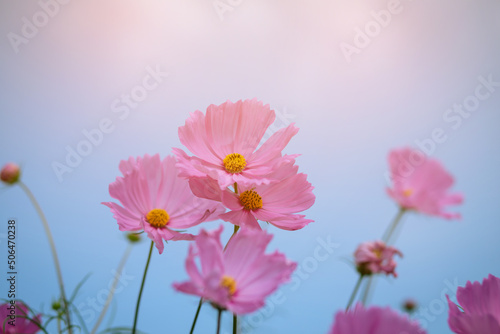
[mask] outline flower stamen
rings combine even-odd
[[[246,161],[243,155],[242,155],[238,153],[231,153],[226,156],[223,161],[224,166],[226,170],[230,173],[239,173],[245,169],[246,165]]]
[[[153,209],[147,214],[146,218],[149,224],[155,227],[160,228],[166,226],[168,223],[170,218],[167,212],[163,209]]]
[[[245,209],[249,210],[253,210],[257,209],[262,208],[263,204],[261,196],[255,191],[253,190],[247,190],[242,193],[239,195],[240,202],[244,207]]]
[[[225,275],[224,275],[221,280],[220,285],[228,290],[229,294],[232,295],[235,293],[236,289],[236,281],[232,277]]]

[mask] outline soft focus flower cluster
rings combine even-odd
[[[109,186],[109,194],[116,202],[103,202],[111,211],[121,231],[129,231],[128,240],[134,243],[140,240],[139,234],[144,232],[161,255],[165,249],[165,241],[190,240],[185,266],[188,280],[172,284],[177,291],[201,297],[200,304],[206,300],[220,312],[228,310],[236,316],[254,312],[265,305],[265,299],[290,278],[297,265],[280,252],[265,253],[273,235],[261,229],[261,223],[266,222],[281,230],[292,231],[300,230],[313,221],[301,213],[314,205],[315,197],[306,174],[300,173],[295,160],[298,155],[285,155],[283,150],[299,129],[293,124],[276,132],[263,142],[264,133],[275,120],[275,112],[268,106],[254,99],[208,106],[206,113],[195,111],[179,129],[179,139],[192,155],[179,148],[173,148],[173,156],[146,155],[121,161],[119,167],[121,174]],[[438,161],[410,148],[391,150],[388,160],[392,185],[385,190],[398,206],[398,213],[381,240],[361,242],[354,253],[355,269],[359,277],[346,309],[336,312],[329,334],[427,334],[416,321],[388,307],[367,306],[364,299],[353,304],[361,284],[379,274],[397,278],[395,256],[402,257],[402,252],[391,244],[391,237],[403,215],[413,212],[449,219],[459,219],[461,214],[447,211],[449,206],[460,204],[464,201],[462,194],[449,192],[455,180]],[[481,282],[468,283],[457,291],[458,306],[448,298],[450,330],[458,334],[500,334],[500,278],[490,275]],[[42,327],[42,315],[33,313],[24,303],[17,301],[13,310],[10,304],[0,305],[0,318],[4,321],[0,333],[37,333]],[[222,242],[223,226],[211,231],[201,227],[198,236],[187,230],[197,225],[219,219],[234,225],[234,232],[227,242]],[[13,163],[7,163],[0,172],[0,180],[9,185],[20,183],[21,168]],[[409,314],[418,307],[414,300],[408,299],[403,307]],[[13,313],[19,315],[14,326],[9,322]],[[365,296],[371,287],[367,282]]]

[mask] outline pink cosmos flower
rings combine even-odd
[[[330,334],[418,334],[426,334],[427,332],[421,328],[417,322],[411,320],[406,316],[398,313],[388,308],[374,307],[364,308],[360,303],[355,308],[348,311],[340,311],[336,314],[334,324],[329,333]]]
[[[195,244],[191,243],[186,261],[186,267],[190,280],[186,282],[174,284],[174,288],[178,291],[199,296],[211,302],[221,309],[227,309],[238,315],[255,311],[264,305],[265,298],[277,289],[279,285],[287,281],[296,267],[296,263],[288,261],[285,256],[277,251],[271,254],[264,254],[266,248],[272,237],[264,231],[242,228],[229,242],[224,252],[219,238],[223,229],[222,226],[212,233],[202,230],[195,240]],[[194,261],[198,256],[201,264],[201,271]]]
[[[40,314],[34,317],[35,318],[31,317],[28,307],[22,302],[16,301],[17,302],[13,305],[9,303],[5,303],[0,305],[0,317],[1,321],[0,330],[0,334],[33,334],[38,332],[40,328],[37,324],[41,324],[41,316]]]
[[[395,277],[397,277],[395,270],[397,263],[393,260],[394,255],[402,256],[402,253],[397,249],[387,245],[382,241],[375,241],[373,242],[366,242],[359,245],[354,254],[356,264],[358,272],[362,275],[369,275],[373,274],[384,273],[387,275],[391,274]]]
[[[190,234],[184,234],[174,230],[187,228],[205,221],[215,220],[225,210],[221,204],[211,201],[199,198],[193,195],[186,180],[179,178],[175,158],[170,155],[161,161],[159,155],[151,156],[147,155],[135,159],[131,157],[128,161],[121,161],[119,168],[124,175],[109,185],[110,196],[122,203],[106,202],[101,203],[110,208],[118,223],[120,231],[135,231],[144,230],[150,239],[154,241],[159,253],[163,252],[164,247],[163,240],[191,240],[195,237]]]
[[[13,163],[9,162],[10,163],[5,164],[3,168],[1,169],[0,174],[0,180],[8,184],[12,184],[16,183],[19,179],[20,175],[20,170],[19,166]]]
[[[415,210],[425,214],[443,217],[447,219],[460,218],[460,214],[445,212],[445,207],[449,205],[461,204],[463,200],[462,194],[456,193],[448,193],[449,189],[453,185],[454,181],[453,177],[448,173],[438,161],[427,157],[422,152],[406,148],[390,151],[389,158],[390,172],[393,183],[393,187],[387,189],[388,195],[396,201],[402,208]]]
[[[235,183],[242,184],[266,184],[276,180],[269,179],[269,174],[274,171],[276,167],[284,163],[281,151],[299,130],[293,124],[276,132],[259,149],[258,146],[267,129],[275,121],[275,112],[261,102],[254,99],[233,103],[228,101],[218,106],[214,105],[209,106],[205,115],[200,111],[195,111],[179,130],[179,139],[196,157],[188,156],[183,150],[174,148],[173,151],[177,158],[180,171],[180,176],[189,178],[194,177],[208,177],[218,180],[221,190]]]
[[[500,334],[500,279],[490,274],[482,283],[476,281],[472,284],[469,280],[464,287],[457,288],[457,299],[461,307],[462,311],[448,297],[449,311],[448,323],[450,328],[454,333],[461,334]]]
[[[311,207],[315,201],[315,197],[312,192],[313,188],[307,180],[307,174],[297,174],[298,167],[293,165],[293,160],[275,171],[272,176],[282,181],[276,183],[257,185],[238,185],[238,194],[228,189],[222,190],[217,186],[217,181],[207,178],[191,178],[190,183],[191,189],[196,196],[221,201],[230,211],[219,216],[220,218],[236,225],[259,229],[261,228],[257,220],[266,221],[281,229],[290,230],[299,230],[314,220],[303,218],[306,216],[295,214]]]

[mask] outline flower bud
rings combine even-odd
[[[141,234],[135,233],[131,233],[127,234],[127,239],[132,243],[136,243],[140,241],[141,240],[140,235]]]
[[[12,184],[16,183],[19,179],[20,175],[20,169],[18,165],[9,162],[1,169],[0,174],[0,179],[4,182],[8,184]]]
[[[416,310],[418,306],[416,301],[415,301],[412,299],[408,299],[406,300],[405,300],[402,306],[403,310],[408,313],[411,314]]]

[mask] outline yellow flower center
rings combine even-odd
[[[413,189],[409,188],[407,190],[406,188],[403,192],[403,195],[406,197],[410,197],[413,193],[414,192]]]
[[[227,288],[228,291],[230,295],[233,295],[235,293],[236,289],[236,282],[232,277],[224,275],[220,283],[221,286]]]
[[[382,251],[380,249],[376,249],[372,251],[374,252],[372,253],[374,253],[376,257],[380,259],[382,255]]]
[[[166,226],[169,221],[169,217],[170,218],[168,214],[165,210],[161,209],[153,209],[147,214],[146,218],[150,225],[160,228]]]
[[[246,161],[242,154],[235,153],[231,153],[224,158],[223,163],[226,170],[227,171],[231,173],[239,173],[245,169],[246,165]]]
[[[253,190],[247,190],[240,194],[239,198],[241,203],[244,207],[244,208],[248,210],[252,210],[262,208],[263,204],[261,196],[256,192]]]

